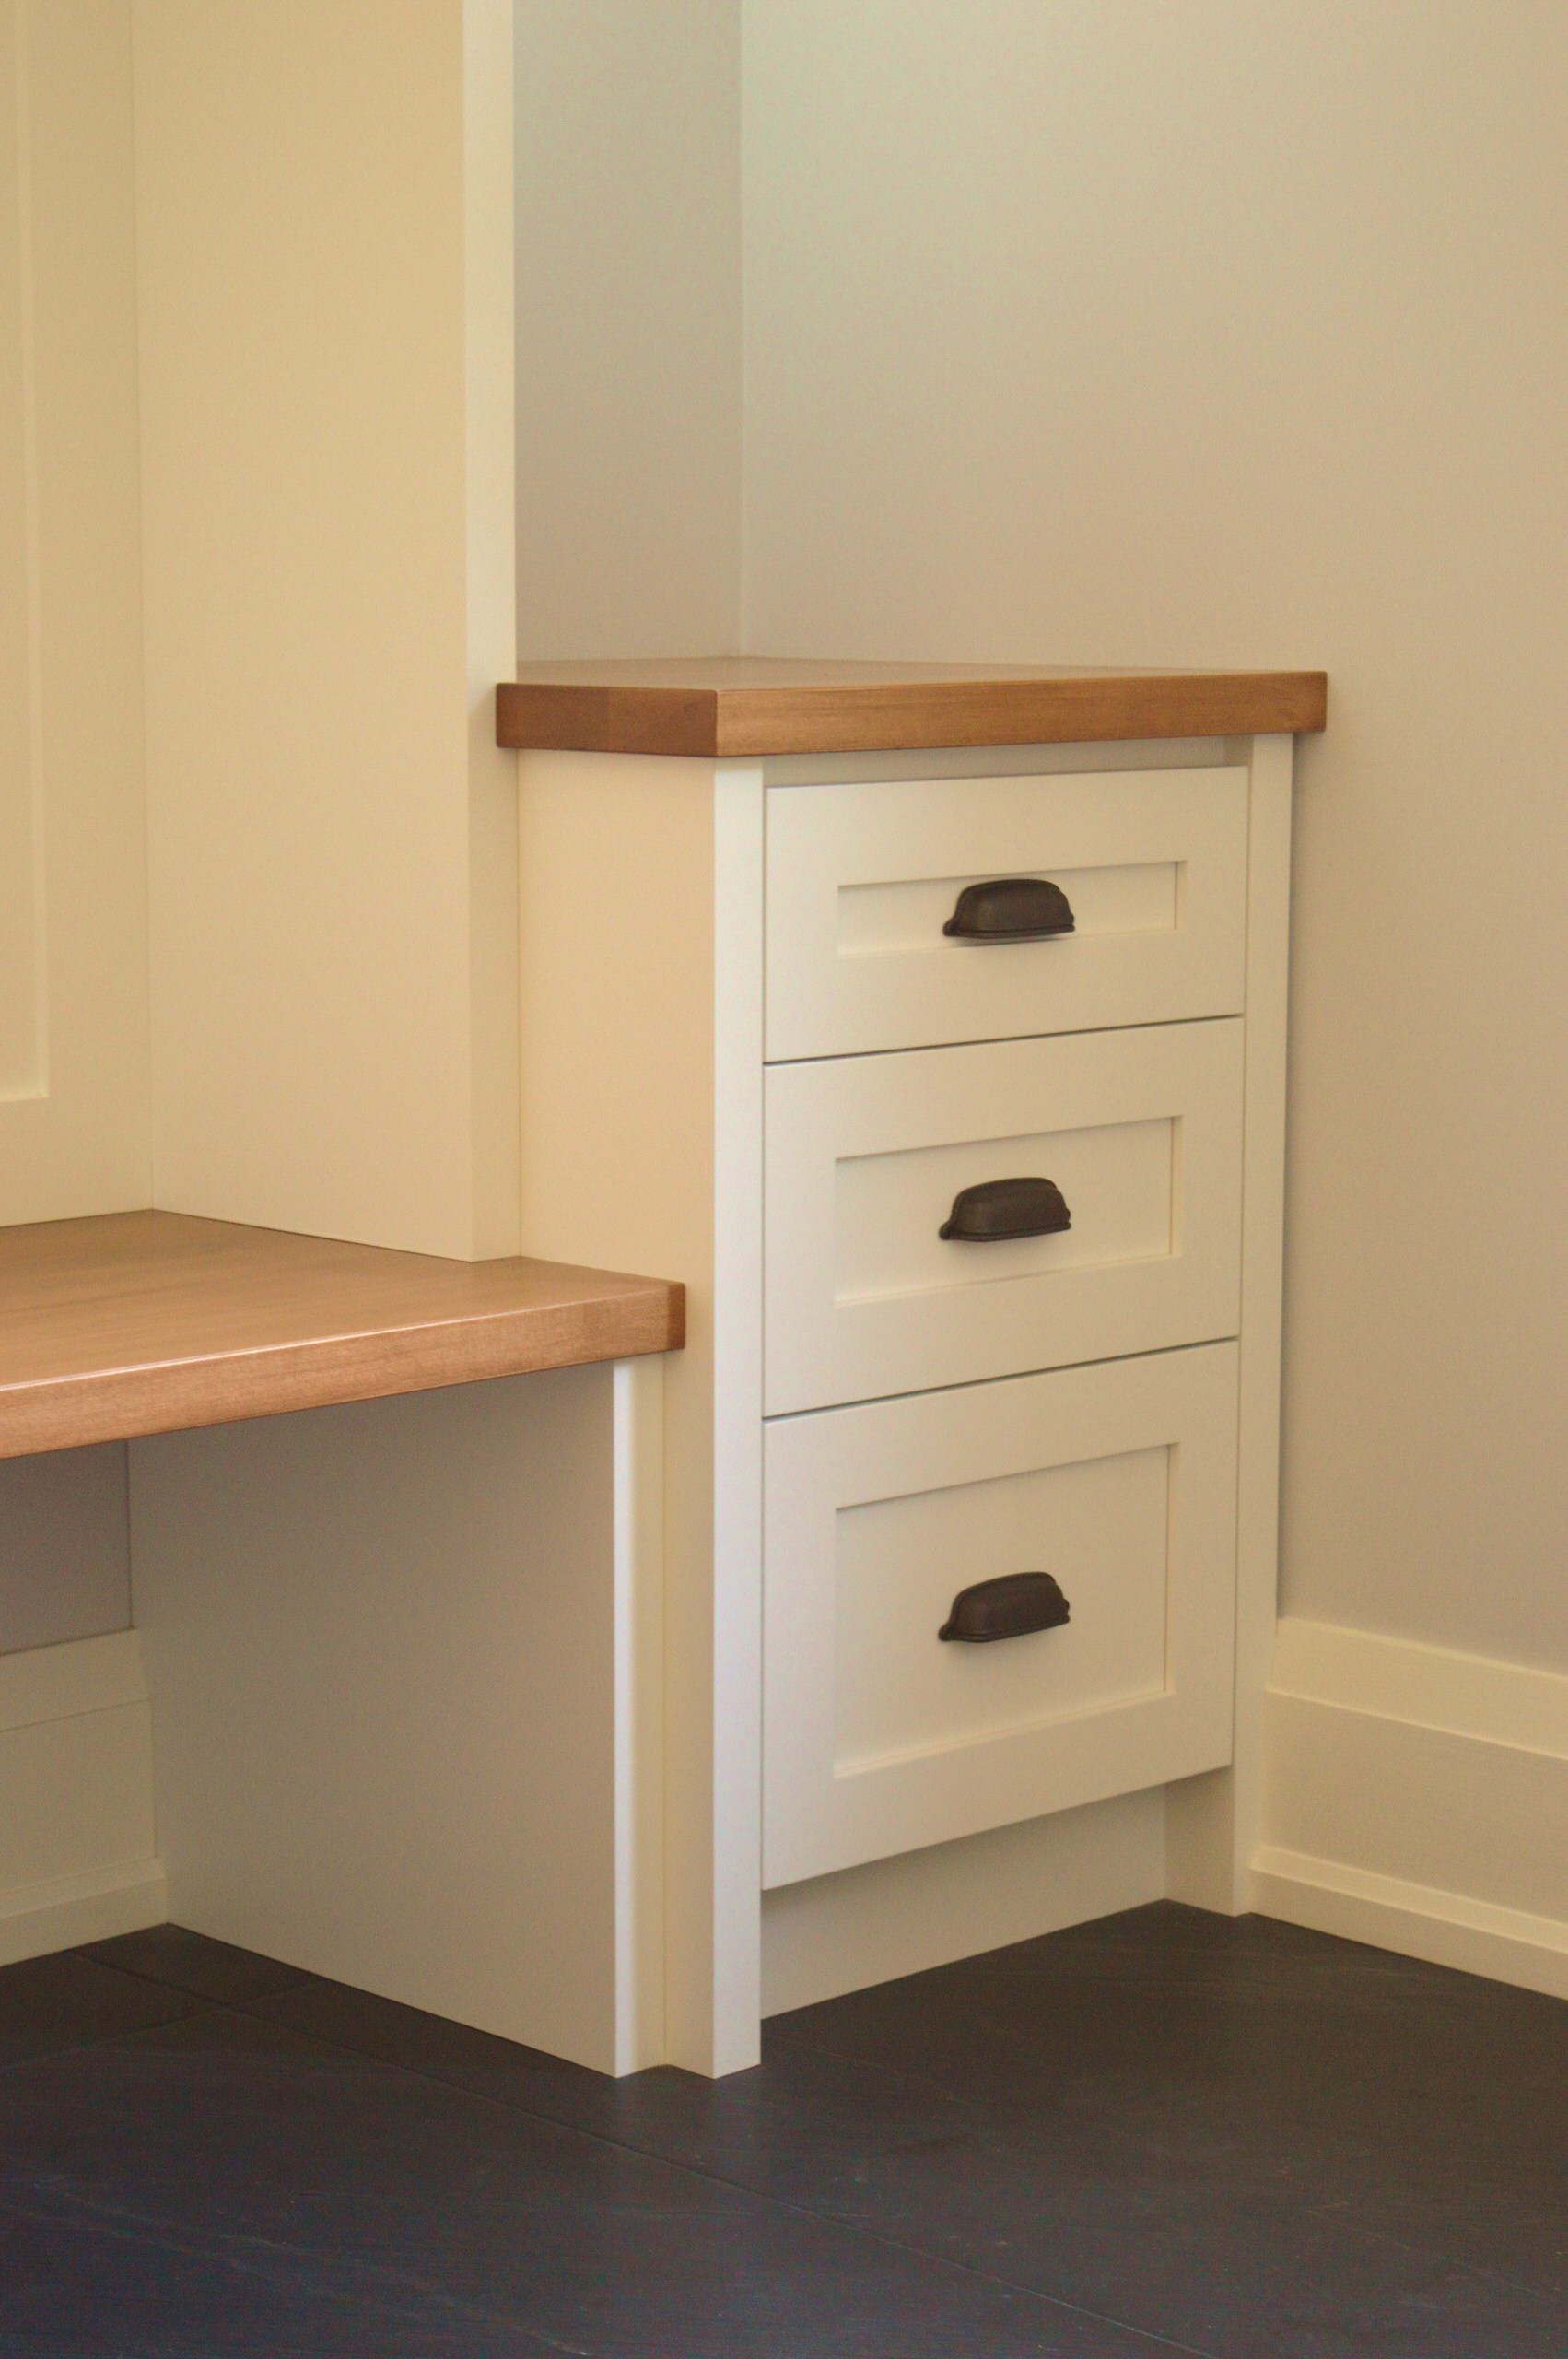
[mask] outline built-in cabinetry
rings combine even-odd
[[[703,2070],[743,2064],[755,2049],[761,1893],[1142,1788],[1171,1787],[1173,1884],[1192,1897],[1235,1906],[1250,1798],[1251,1711],[1272,1615],[1290,733],[1322,724],[1321,676],[1015,675],[739,664],[544,667],[501,696],[502,740],[521,745],[524,1238],[531,1250],[669,1269],[692,1288],[691,1348],[670,1374],[666,1742],[671,2052]]]

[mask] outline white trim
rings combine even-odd
[[[152,1859],[20,1887],[0,1895],[0,1966],[164,1923],[168,1914],[165,1875],[159,1861]]]
[[[1263,1845],[1255,1857],[1253,1878],[1256,1908],[1267,1916],[1568,1999],[1568,1923],[1274,1847]]]
[[[155,1854],[150,1710],[138,1637],[129,1630],[0,1657],[0,1963],[10,1963],[160,1922],[168,1914],[163,1872]]]
[[[707,2023],[672,2013],[670,2059],[692,2070],[719,2076],[759,2060],[761,2008],[762,1624],[764,907],[766,803],[760,765],[721,760],[713,766],[713,1523],[710,1619],[712,1819],[710,1999]]]
[[[1253,1856],[1252,1904],[1268,1914],[1535,1989],[1568,1996],[1568,1679],[1561,1674],[1371,1633],[1290,1617],[1281,1624],[1265,1709],[1264,1840]]]
[[[1168,1889],[1172,1897],[1229,1914],[1248,1907],[1248,1864],[1261,1830],[1265,1691],[1277,1614],[1283,1237],[1293,738],[1271,734],[1252,740],[1248,846],[1237,1494],[1234,1744],[1232,1766],[1169,1788],[1167,1814]]]
[[[613,1645],[615,1730],[613,1826],[614,1863],[614,2071],[625,2073],[663,2061],[665,2055],[663,1707],[663,1360],[652,1356],[615,1363],[613,1370],[614,1560]]]

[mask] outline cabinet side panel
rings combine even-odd
[[[669,2054],[696,2070],[732,2069],[755,2054],[759,1858],[755,1515],[750,1552],[715,1581],[716,1516],[745,1520],[745,1474],[732,1454],[716,1506],[715,1416],[726,1412],[743,1451],[756,1451],[760,1373],[735,1324],[757,1317],[760,1203],[745,1203],[747,1158],[760,1158],[760,1112],[746,1113],[747,1093],[760,1094],[761,777],[702,761],[532,753],[520,761],[522,1176],[521,1243],[526,1251],[676,1277],[688,1287],[687,1347],[669,1362],[666,1390],[666,1759]],[[727,1211],[720,1242],[714,1215],[721,1186]],[[725,1062],[722,1121],[715,1074]],[[723,924],[715,910],[722,863]]]
[[[617,2046],[614,1802],[615,1629],[612,1368],[599,1366],[509,1379],[149,1438],[132,1446],[134,1600],[153,1695],[158,1833],[177,1922],[608,2072],[625,2065]]]
[[[579,754],[529,754],[519,760],[522,1179],[521,1250],[681,1278],[690,1286],[687,1368],[711,1332],[713,1228],[713,764]]]

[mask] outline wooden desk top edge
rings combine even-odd
[[[812,663],[795,659],[716,658],[526,664],[497,691],[497,742],[506,748],[668,755],[708,758],[1312,732],[1326,725],[1327,675],[1319,671],[1180,671]]]
[[[155,1210],[0,1228],[0,1459],[671,1350],[685,1341],[685,1290],[679,1284],[521,1257],[469,1263]]]

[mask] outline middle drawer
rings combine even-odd
[[[776,1414],[1230,1336],[1238,1320],[1243,1022],[1231,1018],[772,1066],[766,1074],[765,1413]]]

